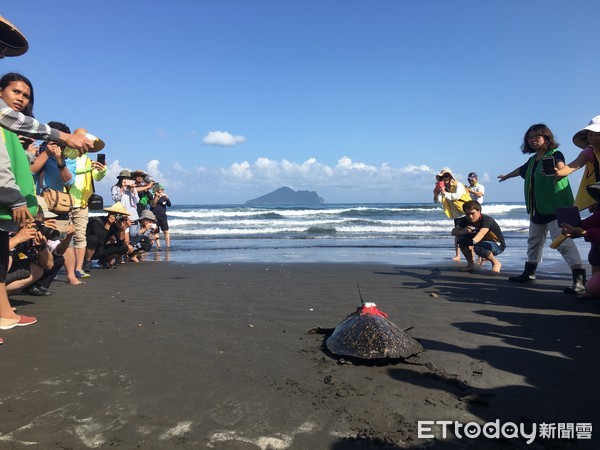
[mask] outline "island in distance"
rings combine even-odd
[[[270,193],[251,200],[246,201],[245,205],[262,206],[267,205],[271,206],[282,205],[306,205],[323,204],[324,200],[314,191],[295,191],[288,187],[282,187]]]

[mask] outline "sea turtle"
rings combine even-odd
[[[400,358],[405,359],[413,355],[420,353],[423,349],[421,345],[402,331],[399,327],[387,319],[387,314],[378,310],[375,303],[369,302],[363,302],[356,310],[336,327],[331,335],[326,341],[326,348],[335,355],[367,359],[382,359],[386,358],[395,359]]]

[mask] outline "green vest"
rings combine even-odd
[[[527,208],[527,212],[532,216],[534,209],[542,215],[549,215],[556,214],[556,207],[573,207],[574,199],[568,178],[563,178],[557,181],[556,177],[545,176],[542,171],[542,165],[539,161],[533,174],[533,168],[535,164],[536,155],[533,155],[529,160],[525,178],[524,189],[525,200]],[[551,156],[556,152],[556,148],[546,152],[543,156]],[[535,181],[534,186],[531,181]]]
[[[29,162],[22,145],[15,133],[2,129],[2,138],[4,141],[10,161],[12,172],[21,194],[26,200],[28,208],[33,217],[37,214],[37,203],[34,180],[31,171]],[[9,206],[0,204],[0,220],[12,220],[12,211]]]

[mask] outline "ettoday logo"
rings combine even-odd
[[[441,431],[441,439],[447,439],[449,430],[457,439],[474,439],[482,436],[489,439],[525,439],[527,444],[534,442],[536,438],[549,439],[591,439],[592,423],[542,423],[538,424],[534,423],[528,424],[510,422],[502,423],[498,419],[492,422],[488,422],[482,425],[475,422],[469,422],[465,424],[460,422],[447,420],[431,421],[418,421],[418,439],[432,439],[437,437],[432,431]]]

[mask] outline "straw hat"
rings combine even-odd
[[[577,146],[583,149],[590,145],[587,138],[587,132],[589,131],[596,132],[600,132],[600,114],[591,119],[587,127],[584,128],[575,134],[572,139],[573,143]]]
[[[27,52],[29,45],[27,40],[23,34],[10,22],[0,15],[0,43],[4,44],[7,48],[3,56],[19,56]]]
[[[436,177],[437,182],[438,181],[442,181],[443,175],[447,173],[451,176],[452,179],[454,179],[454,177],[450,169],[448,168],[443,168]]]
[[[39,209],[42,211],[44,220],[45,219],[49,219],[58,217],[58,215],[50,211],[49,210],[45,201],[43,197],[40,196],[36,196]]]
[[[143,210],[139,217],[139,220],[145,219],[153,221],[157,221],[156,220],[155,214],[148,210]]]
[[[121,202],[116,202],[115,204],[107,208],[104,208],[104,211],[106,211],[110,213],[114,213],[129,216],[131,213],[127,211]]]

